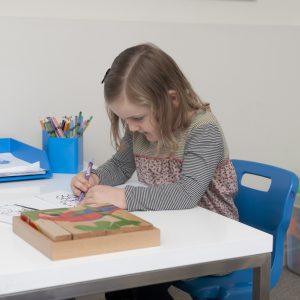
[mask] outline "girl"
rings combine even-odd
[[[86,180],[83,173],[78,174],[72,179],[71,186],[74,193],[78,196],[82,191],[87,193],[82,204],[110,202],[117,206],[130,211],[139,210],[168,210],[193,208],[198,205],[233,219],[238,219],[238,213],[233,201],[237,188],[236,176],[234,168],[229,159],[227,146],[220,125],[212,113],[208,104],[202,102],[172,58],[156,46],[148,44],[143,44],[126,49],[116,57],[111,67],[106,73],[104,79],[104,95],[111,124],[111,133],[116,145],[117,151],[113,157],[97,169],[93,170],[90,179]],[[146,183],[149,187],[139,187],[127,186],[123,189],[112,187],[122,184],[128,180],[136,169],[139,181]],[[119,131],[120,123],[124,129],[125,133],[121,140]],[[159,296],[156,299],[171,299],[165,293],[165,297]],[[158,291],[162,294],[162,290],[160,285]]]

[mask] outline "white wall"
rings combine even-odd
[[[224,22],[237,24],[213,24],[213,13],[207,15],[210,24],[186,23],[184,18],[175,22],[173,18],[180,15],[180,1],[174,0],[176,7],[176,13],[169,13],[166,7],[170,1],[163,1],[166,18],[163,22],[156,22],[155,18],[162,19],[162,13],[159,9],[150,22],[107,20],[101,20],[101,13],[95,14],[92,7],[101,9],[95,1],[83,1],[91,5],[88,10],[84,5],[79,11],[81,1],[60,1],[50,5],[50,1],[27,1],[27,10],[20,0],[19,10],[9,4],[17,1],[0,1],[0,15],[5,16],[13,15],[18,17],[0,17],[0,137],[11,136],[37,146],[41,145],[39,119],[48,115],[63,115],[83,111],[86,116],[93,114],[95,119],[85,134],[85,159],[94,158],[98,164],[104,161],[113,153],[109,140],[109,125],[105,111],[100,80],[116,55],[125,48],[134,44],[147,41],[155,43],[175,58],[202,98],[211,102],[213,109],[223,126],[231,151],[231,157],[260,161],[286,167],[300,174],[299,104],[300,34],[300,26],[289,26],[295,21],[273,17],[280,15],[281,2],[289,3],[291,14],[297,7],[297,1],[283,1],[271,0],[276,4],[278,9],[272,18],[266,18],[271,25],[238,24],[238,20],[232,15],[224,13]],[[233,10],[239,5],[244,9],[253,5],[270,6],[270,1],[243,1],[204,1],[181,0],[188,7],[211,7],[214,2],[219,10],[226,3]],[[118,18],[122,19],[124,6],[123,2],[112,0],[108,11],[112,12],[113,6],[118,4]],[[137,3],[134,12],[145,13]],[[192,20],[196,15],[191,8],[188,12]],[[47,10],[39,4],[48,2]],[[129,14],[125,19],[135,18]]]
[[[0,0],[0,16],[34,17],[41,18],[86,19],[141,21],[178,22],[200,23],[241,24],[255,24],[300,25],[300,0],[150,0],[56,0]]]

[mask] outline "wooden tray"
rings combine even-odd
[[[94,232],[90,236],[84,233],[84,235],[78,234],[78,230],[73,231],[69,227],[68,222],[53,221],[54,226],[61,225],[70,230],[72,237],[66,240],[56,240],[56,236],[53,237],[52,231],[49,236],[48,230],[44,230],[44,224],[48,225],[49,220],[41,219],[34,219],[39,228],[34,228],[34,224],[30,224],[24,220],[24,215],[26,218],[26,213],[31,217],[32,212],[25,212],[22,216],[13,218],[13,232],[51,259],[56,260],[91,255],[149,247],[160,246],[160,231],[151,224],[126,211],[119,211],[114,213],[118,216],[124,216],[131,220],[137,220],[140,226],[125,226],[115,230],[106,230]],[[38,212],[43,214],[46,210]],[[60,232],[57,237],[61,237]],[[70,210],[76,210],[76,208]]]

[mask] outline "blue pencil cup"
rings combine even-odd
[[[46,151],[51,168],[53,173],[69,173],[74,174],[82,171],[83,167],[83,137],[70,138],[50,137],[46,131],[42,131],[42,138],[43,150]]]

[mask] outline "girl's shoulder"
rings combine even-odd
[[[223,145],[221,145],[224,149],[224,157],[227,158],[229,157],[229,153],[225,137],[223,131],[223,130],[218,121],[210,109],[205,110],[207,111],[200,111],[195,114],[193,119],[185,135],[185,143],[189,140],[192,135],[192,133],[194,133],[193,137],[197,136],[200,138],[204,132],[209,134],[211,136],[212,134],[217,135],[221,138],[216,139],[217,142],[217,140]],[[203,131],[204,128],[208,130]]]
[[[193,116],[193,118],[189,127],[188,128],[187,132],[191,132],[194,129],[199,128],[206,125],[214,125],[218,127],[220,127],[218,120],[216,118],[210,109],[208,109],[204,111],[202,110],[197,111]]]

